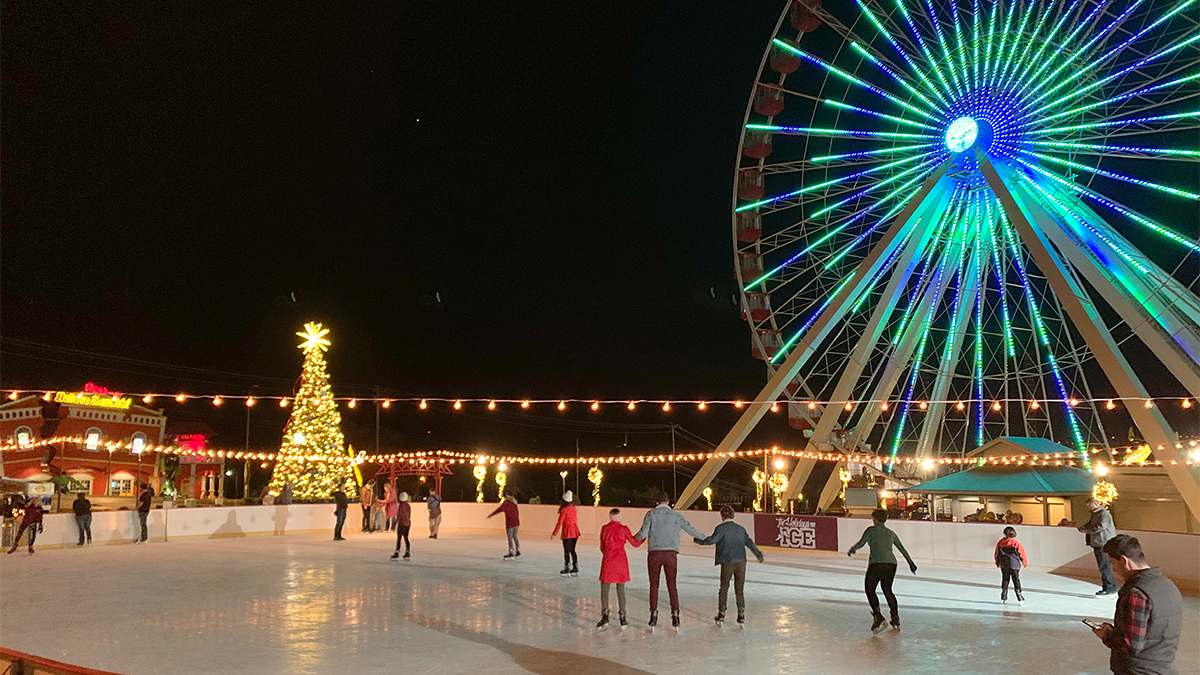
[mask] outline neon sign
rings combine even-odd
[[[54,398],[55,402],[82,406],[121,410],[128,410],[132,403],[132,399],[128,397],[123,397],[120,392],[115,392],[89,381],[83,387],[83,392],[67,392],[61,391],[55,392]]]

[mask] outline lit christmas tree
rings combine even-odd
[[[324,355],[331,343],[327,337],[330,331],[319,323],[305,323],[304,331],[295,334],[304,340],[298,347],[304,352],[305,358],[291,414],[285,427],[278,458],[269,488],[273,494],[279,494],[290,484],[293,500],[311,501],[328,499],[333,491],[340,487],[352,499],[356,494],[352,460],[346,453],[344,437],[340,428],[340,415],[333,397]]]

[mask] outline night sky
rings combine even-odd
[[[736,309],[728,210],[739,125],[763,49],[782,3],[410,3],[279,11],[238,3],[125,7],[4,5],[3,57],[3,387],[75,388],[88,379],[119,389],[289,393],[302,361],[292,334],[304,320],[321,320],[333,329],[330,367],[338,392],[460,396],[752,397],[765,378]],[[559,427],[552,409],[508,423],[395,409],[384,420],[383,441],[545,449],[571,447],[582,432],[585,446],[618,448],[625,436]],[[243,410],[163,402],[173,419],[205,419],[230,443],[242,442]],[[735,415],[680,413],[673,419],[716,442]],[[276,444],[285,414],[260,408],[253,425],[254,442]],[[355,444],[374,444],[373,414],[350,412],[346,430]],[[599,415],[608,424],[663,422],[658,411]],[[634,434],[629,447],[662,447],[670,436]],[[82,351],[45,350],[14,339]]]

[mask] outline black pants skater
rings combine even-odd
[[[882,585],[883,592],[889,607],[891,623],[895,624],[899,623],[897,600],[892,590],[892,586],[897,568],[896,563],[870,563],[867,568],[865,579],[865,592],[874,616],[882,616],[876,590],[878,586]]]
[[[1020,596],[1022,593],[1022,588],[1020,578],[1020,569],[1011,569],[1007,567],[1002,567],[1002,593],[1005,598],[1007,596],[1010,580],[1016,593]]]
[[[22,523],[13,539],[13,544],[8,553],[14,552],[19,546],[22,535],[28,530],[29,534],[28,539],[28,552],[33,553],[35,541],[41,525],[37,523],[31,524]]]
[[[572,538],[568,539],[562,539],[562,543],[564,555],[564,569],[578,571],[578,557],[576,551],[577,538]]]
[[[397,532],[396,547],[395,552],[399,553],[402,541],[404,546],[404,552],[406,556],[410,554],[410,544],[409,535],[411,526],[407,525],[398,525],[396,530]]]

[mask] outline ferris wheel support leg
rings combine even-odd
[[[1124,260],[1116,256],[1101,263],[1091,251],[1093,246],[1100,251],[1105,246],[1082,228],[1074,228],[1063,218],[1053,216],[1055,210],[1068,204],[1075,217],[1084,219],[1089,227],[1101,232],[1112,241],[1123,243],[1123,239],[1086,205],[1060,193],[1057,200],[1038,200],[1052,216],[1045,224],[1045,234],[1075,270],[1079,272],[1192,396],[1200,398],[1200,333],[1177,312],[1169,299],[1164,298],[1156,281],[1144,279],[1141,273]],[[1169,276],[1148,260],[1139,260],[1138,265],[1162,275]],[[1035,200],[1039,196],[1035,193],[1029,193]],[[1131,243],[1126,250],[1135,251]],[[1192,303],[1200,303],[1193,295]]]
[[[1149,393],[1113,339],[1086,291],[1065,271],[1065,265],[1052,248],[1043,231],[1052,225],[1049,215],[1027,196],[1011,189],[986,157],[979,155],[980,168],[1038,269],[1043,274],[1075,328],[1085,340],[1099,365],[1120,397],[1128,399],[1150,399]],[[1176,445],[1179,436],[1170,426],[1158,408],[1130,405],[1127,410],[1149,445],[1156,449],[1156,455],[1193,517],[1200,519],[1200,481],[1192,470],[1181,462]]]
[[[822,444],[827,442],[842,415],[843,406],[837,402],[850,401],[853,390],[866,366],[872,351],[886,328],[887,322],[902,296],[902,291],[909,282],[932,238],[933,227],[921,229],[912,236],[897,260],[888,283],[873,311],[866,328],[860,337],[835,386],[831,399],[833,404],[824,406],[816,423],[810,442],[810,449],[817,452],[822,451]],[[789,500],[797,497],[810,475],[816,461],[811,459],[799,459],[786,487],[784,497]],[[940,205],[927,212],[935,218],[940,217]]]
[[[722,454],[736,451],[814,352],[818,346],[843,320],[854,302],[868,287],[885,263],[908,236],[917,220],[932,214],[935,205],[944,203],[943,195],[948,195],[952,189],[952,181],[944,177],[948,166],[944,165],[933,172],[923,183],[916,196],[895,219],[879,240],[851,274],[850,282],[841,284],[841,289],[829,300],[824,309],[792,347],[787,357],[717,447],[715,453]],[[706,460],[674,504],[676,508],[687,508],[700,497],[702,490],[710,484],[728,460],[724,457]],[[926,199],[931,193],[937,193],[938,199]]]

